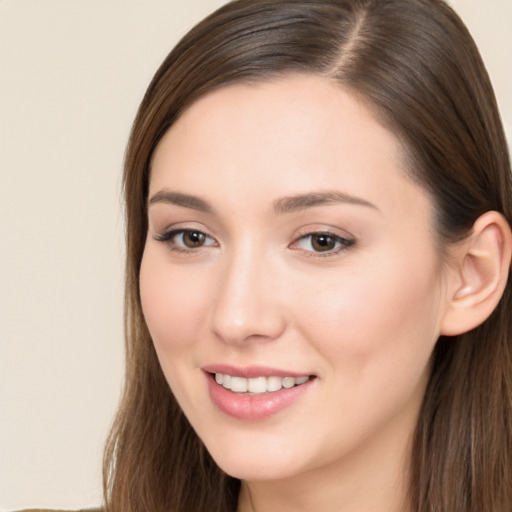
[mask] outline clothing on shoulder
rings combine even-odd
[[[95,508],[93,509],[83,509],[71,511],[69,510],[44,509],[26,509],[18,511],[19,512],[103,512],[103,509],[99,508]]]

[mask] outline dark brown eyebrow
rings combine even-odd
[[[325,192],[319,192],[296,195],[279,199],[274,202],[274,211],[277,213],[289,213],[317,206],[336,204],[343,203],[363,206],[378,210],[377,206],[366,200],[336,191],[329,191]]]
[[[211,213],[213,209],[208,202],[196,196],[171,191],[163,189],[157,192],[149,199],[148,206],[159,203],[170,204],[192,209],[207,213]]]
[[[336,191],[327,191],[302,194],[281,198],[274,202],[274,211],[279,214],[288,213],[302,210],[313,207],[327,205],[343,203],[363,206],[378,210],[375,205],[363,199]],[[196,196],[168,190],[164,189],[155,193],[148,201],[148,206],[159,203],[170,204],[192,209],[205,213],[212,213],[214,208],[206,201]]]

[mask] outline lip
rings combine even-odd
[[[266,419],[279,413],[299,400],[310,390],[311,386],[316,379],[312,378],[305,383],[288,389],[284,388],[278,391],[255,395],[238,394],[226,389],[215,381],[213,373],[221,373],[248,378],[260,376],[301,377],[309,374],[303,374],[275,369],[259,367],[236,368],[225,365],[203,367],[211,400],[222,412],[236,419],[248,421],[256,421]]]
[[[220,373],[238,377],[251,378],[262,376],[267,377],[273,376],[284,377],[290,376],[295,378],[312,375],[308,373],[299,373],[281,369],[259,366],[237,367],[224,364],[215,364],[213,365],[207,365],[202,368],[204,372],[210,373]]]

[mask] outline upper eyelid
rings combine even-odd
[[[342,240],[350,241],[354,241],[354,237],[353,237],[346,235],[341,235],[331,231],[324,231],[320,230],[318,231],[311,231],[298,236],[296,240],[302,239],[313,236],[318,235],[325,235],[330,236],[335,239]]]
[[[348,246],[355,244],[356,242],[355,238],[346,236],[342,236],[337,234],[330,231],[315,231],[313,232],[309,232],[304,234],[297,237],[292,241],[290,245],[294,244],[301,240],[317,235],[325,235],[330,236],[339,242],[343,243],[347,242],[343,245]]]
[[[293,236],[294,240],[310,235],[319,234],[329,234],[336,237],[348,240],[356,241],[356,237],[348,231],[331,225],[312,224],[313,225],[304,226],[296,230]]]
[[[213,240],[216,240],[214,236],[210,235],[209,233],[204,230],[195,228],[187,227],[170,227],[163,230],[156,238],[169,238],[178,234],[188,232],[195,232],[200,233]]]
[[[151,223],[149,229],[149,230],[154,232],[158,234],[157,236],[162,236],[174,232],[193,231],[202,233],[212,238],[216,238],[206,228],[201,225],[198,226],[196,222],[188,222],[180,222],[168,224],[161,228],[154,226],[151,230]]]

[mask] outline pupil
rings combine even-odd
[[[334,248],[334,239],[332,236],[325,234],[321,234],[313,236],[312,241],[312,245],[315,250],[320,251],[326,251],[330,250]]]
[[[200,246],[204,243],[205,235],[199,232],[195,232],[191,231],[193,232],[188,232],[185,234],[184,241],[185,245],[189,247],[196,247]]]

